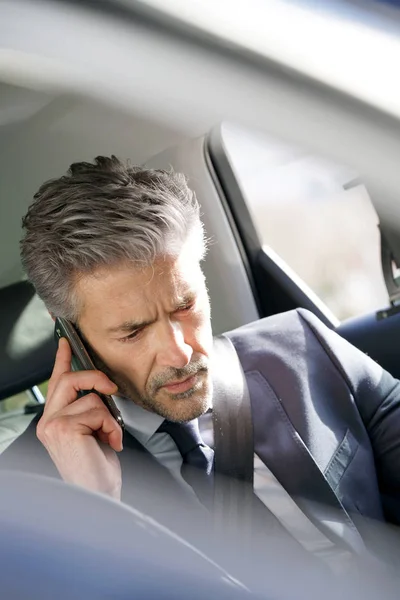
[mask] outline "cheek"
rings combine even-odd
[[[107,354],[104,358],[104,362],[107,364],[111,371],[115,373],[119,376],[130,381],[139,389],[143,389],[147,377],[151,366],[151,362],[145,349],[136,344],[133,344],[129,343],[118,343],[109,348]]]

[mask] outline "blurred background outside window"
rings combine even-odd
[[[351,183],[357,175],[346,168],[340,167],[299,150],[232,124],[223,124],[222,131],[224,145],[239,185],[252,215],[263,244],[272,248],[320,298],[338,319],[342,320],[381,308],[388,304],[388,297],[382,274],[380,260],[380,239],[377,216],[364,185]]]

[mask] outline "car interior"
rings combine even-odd
[[[191,136],[178,134],[161,125],[94,101],[71,96],[52,96],[3,83],[1,87],[2,157],[0,172],[1,189],[0,322],[0,453],[22,433],[45,400],[46,382],[50,375],[55,353],[53,323],[44,306],[23,274],[19,256],[19,240],[21,236],[21,219],[40,184],[48,179],[62,175],[73,162],[111,154],[151,168],[173,169],[185,173],[200,203],[209,245],[204,267],[211,300],[213,332],[218,334],[273,314],[302,307],[314,312],[323,322],[370,355],[395,376],[400,377],[396,348],[400,314],[395,304],[399,294],[395,276],[396,246],[390,244],[381,230],[382,276],[386,281],[387,299],[377,310],[345,319],[338,319],[321,300],[274,250],[263,243],[252,211],[226,145],[226,132],[236,131],[233,123],[209,124],[209,128],[199,131],[194,127]],[[264,143],[271,146],[269,160],[257,167],[279,175],[283,161],[273,140],[266,138]],[[296,155],[289,152],[285,157],[286,163],[295,160]],[[308,210],[318,210],[318,205],[309,205]]]
[[[202,21],[200,12],[182,12],[176,2],[161,10],[157,2],[102,2],[95,10],[91,2],[2,3],[0,23],[2,46],[0,68],[0,453],[22,433],[44,401],[55,352],[52,322],[44,306],[24,277],[19,256],[22,218],[36,190],[45,180],[62,175],[72,162],[113,154],[148,167],[178,170],[186,174],[199,200],[210,246],[204,264],[211,302],[213,333],[218,334],[273,314],[301,307],[307,309],[398,377],[397,343],[400,324],[400,245],[387,210],[397,210],[399,128],[395,90],[386,94],[395,78],[380,79],[380,96],[361,96],[358,78],[331,81],[329,68],[312,73],[306,54],[310,51],[314,67],[323,55],[304,45],[304,39],[293,39],[293,44],[302,43],[304,63],[299,65],[296,53],[287,56],[285,44],[276,48],[256,47],[261,39],[233,38],[243,16],[239,9],[231,14],[231,32],[222,29],[222,21]],[[348,41],[366,50],[388,52],[393,47],[380,44],[386,22],[375,14],[378,37],[361,38],[362,29],[345,29],[345,2],[335,15],[327,2],[326,14],[307,6],[310,41],[315,28],[321,44],[329,43],[332,24],[340,24],[343,49]],[[340,198],[336,204],[336,226],[329,229],[331,250],[342,250],[341,262],[335,263],[323,249],[332,214],[323,207],[332,184]],[[349,209],[352,188],[359,191],[366,183],[368,212]],[[336,297],[352,297],[352,309],[338,311],[327,299],[334,286]],[[268,23],[285,40],[285,23],[280,12],[271,11]],[[370,27],[372,13],[360,6],[352,8],[351,17]],[[364,246],[360,246],[358,233],[368,214],[371,222]],[[337,74],[345,74],[346,53],[336,56]],[[308,271],[319,260],[320,288]],[[370,77],[383,73],[377,60],[369,63]],[[359,268],[362,263],[374,262],[374,278]],[[342,164],[318,165],[327,158],[323,152]],[[88,48],[98,49],[108,60],[101,62]],[[313,140],[312,149],[303,150],[300,141]],[[301,212],[297,211],[296,202],[308,194]],[[275,216],[278,207],[291,222]],[[382,148],[389,148],[384,161],[380,160]],[[358,165],[369,177],[359,178]],[[293,16],[301,16],[292,2]],[[304,179],[304,172],[320,173]],[[291,256],[284,252],[289,239]],[[325,210],[325,222],[317,221]],[[392,31],[396,24],[390,13]]]
[[[326,0],[253,0],[188,2],[184,0],[1,0],[0,11],[0,454],[24,432],[45,402],[56,349],[53,321],[23,272],[19,254],[22,218],[41,183],[64,174],[72,162],[93,160],[96,156],[113,154],[134,164],[183,172],[199,201],[209,245],[203,265],[211,302],[213,331],[216,335],[281,312],[304,307],[399,379],[398,342],[400,330],[400,168],[400,91],[397,74],[400,57],[400,12],[390,0]],[[195,548],[132,507],[114,504],[110,498],[45,477],[3,470],[0,503],[2,590],[14,590],[11,598],[131,597],[133,581],[161,597],[181,597],[204,596],[206,579],[184,586],[192,551],[193,573],[202,573]],[[231,579],[223,578],[224,589],[207,597],[235,597]],[[395,544],[382,540],[383,553],[396,554]],[[385,582],[379,583],[366,596],[381,597]],[[164,577],[161,573],[170,556],[173,570]],[[309,573],[296,591],[307,589]],[[181,542],[183,562],[174,550]]]

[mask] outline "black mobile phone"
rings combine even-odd
[[[66,338],[70,345],[72,353],[71,367],[73,371],[88,370],[95,370],[96,368],[85,347],[75,327],[69,320],[62,318],[56,318],[55,325],[55,336],[57,341],[62,337]],[[112,396],[101,393],[96,390],[90,390],[95,392],[101,399],[110,412],[122,429],[124,429],[124,423],[120,412]],[[90,391],[82,391],[84,395]]]

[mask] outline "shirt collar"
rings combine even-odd
[[[164,420],[163,417],[155,413],[148,411],[134,403],[132,400],[124,397],[114,396],[113,397],[122,415],[125,424],[125,428],[144,446],[146,446],[151,438],[156,432],[159,427]]]

